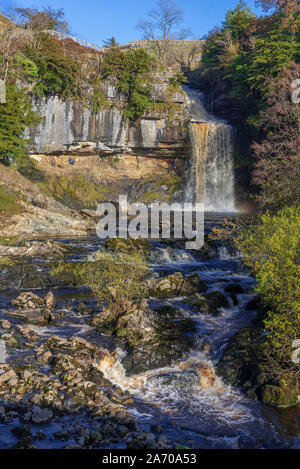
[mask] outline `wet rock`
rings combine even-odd
[[[15,317],[24,321],[24,322],[36,325],[44,326],[48,324],[48,320],[43,316],[40,310],[34,309],[36,310],[16,311],[8,314],[11,315],[9,316]]]
[[[17,377],[17,375],[13,369],[9,369],[3,372],[2,372],[0,368],[0,386],[7,382],[11,379],[16,379]]]
[[[122,425],[118,427],[117,428],[117,434],[121,436],[122,437],[126,436],[127,435],[129,431],[128,428],[123,425]]]
[[[14,436],[15,436],[19,439],[22,439],[28,437],[32,437],[30,426],[26,425],[20,425],[22,426],[15,427],[11,430]]]
[[[200,249],[199,254],[200,254],[202,258],[209,260],[210,259],[218,258],[219,256],[219,246],[217,242],[210,239],[206,236],[205,237],[205,241],[204,246]]]
[[[156,307],[155,310],[157,313],[166,318],[169,319],[189,318],[190,314],[184,310],[175,306],[171,305],[161,305],[163,306]]]
[[[62,431],[55,432],[53,435],[55,439],[57,439],[63,441],[68,441],[71,437],[72,436],[70,431],[66,430],[62,430]]]
[[[49,322],[54,319],[51,309],[55,306],[55,301],[54,296],[51,291],[46,295],[45,299],[40,297],[31,292],[25,292],[20,295],[17,299],[10,303],[18,308],[15,312],[7,313],[11,316],[19,318],[29,323],[39,325],[45,325]],[[47,307],[47,304],[52,307],[50,308]]]
[[[32,440],[33,442],[33,437],[31,436],[26,436],[26,437],[22,439],[17,443],[10,448],[14,450],[17,449],[33,449]]]
[[[260,309],[261,307],[261,302],[259,297],[257,297],[251,300],[246,304],[245,309],[247,311],[256,311]]]
[[[207,301],[209,306],[209,313],[212,314],[218,314],[220,308],[229,308],[230,306],[228,299],[219,291],[213,291],[203,295]]]
[[[6,320],[2,320],[4,321],[1,321],[1,325],[3,329],[7,329],[8,330],[12,328],[10,327],[12,327],[10,322]]]
[[[243,294],[244,292],[244,291],[240,284],[236,283],[232,283],[234,284],[230,284],[225,287],[225,292],[230,293],[239,294]]]
[[[152,424],[150,428],[151,430],[151,432],[161,434],[163,432],[163,428],[160,425]]]
[[[49,351],[42,353],[38,355],[37,354],[37,359],[38,363],[42,364],[43,365],[47,365],[52,356],[52,353]]]
[[[285,384],[283,379],[279,386],[267,385],[264,388],[262,392],[262,398],[263,402],[269,405],[277,407],[284,408],[292,407],[298,404],[299,400],[299,385],[289,385]]]
[[[164,318],[148,306],[147,302],[143,302],[135,312],[129,312],[120,317],[117,323],[116,332],[117,337],[123,342],[127,352],[127,355],[122,362],[129,374],[137,373],[158,367],[168,366],[174,360],[181,358],[183,354],[189,351],[193,342],[192,338],[186,335],[186,334],[194,331],[195,327],[193,321],[188,319],[175,322]]]
[[[43,408],[38,407],[40,406],[34,406],[33,409],[31,417],[32,422],[36,424],[42,424],[49,423],[53,417],[53,413],[51,409]]]
[[[255,356],[255,349],[254,345],[260,337],[259,331],[254,327],[250,327],[245,329],[233,337],[228,344],[218,365],[218,371],[226,380],[230,385],[240,386],[248,382],[250,377],[257,365],[253,361],[253,356]]]
[[[150,378],[149,382],[159,386],[173,386],[176,388],[193,386],[199,384],[199,376],[196,371],[190,370],[191,371],[179,372],[173,372],[163,373]]]
[[[55,242],[51,240],[41,242],[37,241],[26,241],[20,246],[0,246],[0,256],[11,256],[23,258],[26,257],[36,257],[59,258],[63,258],[68,251],[67,247],[61,243]]]
[[[44,440],[46,437],[45,433],[41,430],[40,430],[36,433],[35,438],[36,440],[41,441],[39,440]]]
[[[191,306],[193,311],[196,312],[200,312],[204,314],[209,314],[211,310],[209,304],[208,300],[203,296],[199,294],[195,294],[197,295],[188,298],[186,302],[187,304]]]
[[[39,309],[44,307],[45,303],[44,299],[41,298],[31,292],[24,292],[26,293],[21,293],[17,299],[12,301],[11,304],[21,310]]]
[[[240,386],[250,398],[260,400],[270,405],[277,407],[290,407],[298,404],[299,390],[297,384],[290,383],[288,386],[283,378],[280,383],[275,383],[273,377],[268,375],[267,370],[262,373],[261,363],[265,354],[266,347],[268,347],[263,330],[258,325],[254,325],[243,330],[233,337],[228,344],[218,365],[218,373],[225,378],[228,383],[235,386]]]
[[[189,296],[198,293],[206,291],[208,289],[198,276],[197,274],[192,275],[186,278],[182,273],[179,272],[158,280],[151,281],[149,285],[149,296],[160,298],[167,298],[179,296]]]
[[[46,309],[50,310],[54,308],[55,308],[56,304],[55,298],[52,292],[50,290],[45,297],[45,303]]]

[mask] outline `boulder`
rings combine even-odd
[[[229,309],[230,305],[227,299],[221,292],[217,291],[211,292],[202,294],[204,295],[197,294],[188,298],[186,303],[191,306],[193,311],[197,312],[201,312],[202,314],[206,314],[217,315],[220,313],[219,309],[223,307]]]
[[[203,296],[197,293],[197,294],[188,298],[186,302],[191,306],[193,311],[196,312],[200,312],[204,314],[208,314],[210,313],[210,309],[209,304],[206,298]]]
[[[38,407],[40,406],[34,406],[33,409],[31,417],[32,422],[36,424],[45,424],[50,422],[53,417],[53,413],[51,409],[43,408]]]
[[[4,384],[12,379],[17,379],[17,376],[14,370],[12,369],[8,369],[10,370],[4,371],[1,375],[0,373],[0,387],[3,383]],[[1,370],[0,372],[1,373]]]
[[[55,300],[54,296],[52,292],[48,292],[44,299],[39,297],[31,292],[25,292],[20,295],[17,299],[12,301],[11,303],[13,306],[17,306],[17,310],[6,314],[23,320],[28,323],[36,325],[45,325],[49,322],[54,318],[51,313],[51,309],[55,308]]]
[[[52,292],[50,290],[45,297],[45,305],[48,310],[53,310],[51,309],[55,308],[56,304],[55,298]]]
[[[7,330],[11,329],[11,324],[10,322],[6,320],[2,320],[1,323],[2,328]]]
[[[227,298],[219,291],[213,291],[203,295],[207,301],[209,305],[209,310],[210,314],[218,314],[220,308],[229,308],[230,304]]]
[[[127,311],[106,313],[104,318],[99,315],[98,321],[98,328],[99,332],[109,331],[115,335],[125,349],[127,354],[122,362],[126,370],[130,374],[135,374],[159,367],[167,366],[174,360],[180,359],[183,355],[191,349],[193,339],[186,334],[193,332],[195,328],[193,321],[189,319],[185,319],[173,321],[170,317],[170,313],[165,315],[150,308],[146,300],[138,304],[130,304]],[[111,358],[104,359],[109,362],[106,366],[111,367]]]
[[[189,296],[197,293],[204,292],[208,289],[206,286],[201,280],[197,274],[194,274],[188,277],[184,276],[182,273],[178,272],[163,278],[156,280],[150,282],[149,287],[149,296],[153,297],[162,298],[166,298],[180,296]]]
[[[179,371],[163,373],[154,376],[149,379],[150,383],[155,385],[162,386],[171,386],[177,388],[184,388],[192,386],[199,385],[199,376],[195,370],[189,370],[187,371]]]
[[[272,377],[268,375],[267,371],[262,371],[261,366],[261,362],[262,358],[265,354],[265,348],[268,346],[265,340],[264,332],[256,324],[241,331],[231,339],[225,350],[221,359],[218,364],[218,373],[231,385],[241,387],[250,398],[260,400],[269,405],[277,407],[289,407],[297,405],[299,398],[299,386],[292,384],[287,385],[283,379],[280,383],[274,383]]]
[[[234,283],[227,285],[225,288],[225,292],[229,293],[238,294],[243,294],[244,292],[244,291],[240,284],[236,283]]]

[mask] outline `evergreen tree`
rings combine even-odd
[[[7,83],[6,102],[5,104],[0,104],[0,160],[4,161],[10,158],[18,159],[22,157],[25,153],[28,143],[24,136],[25,130],[29,126],[39,122],[39,120],[33,110],[30,99],[26,94],[26,91],[22,89],[18,89],[13,83]]]

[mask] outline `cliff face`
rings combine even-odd
[[[171,101],[176,104],[176,111],[172,118],[163,116],[157,113],[153,112],[135,122],[131,123],[123,117],[121,112],[117,107],[118,97],[115,90],[112,86],[106,85],[105,90],[108,101],[115,106],[95,114],[80,103],[62,101],[57,97],[50,97],[43,99],[35,99],[34,108],[43,119],[39,126],[30,128],[27,133],[27,137],[32,141],[32,152],[49,153],[69,151],[84,152],[96,151],[98,153],[119,153],[131,151],[137,154],[147,153],[147,156],[154,156],[158,151],[161,156],[178,157],[184,148],[186,139],[184,108],[185,94],[175,93]]]

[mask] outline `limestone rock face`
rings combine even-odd
[[[102,110],[95,115],[91,110],[76,102],[66,102],[54,96],[46,98],[36,98],[33,103],[37,114],[44,117],[40,124],[27,130],[27,136],[32,142],[32,152],[47,153],[67,151],[97,152],[110,153],[116,151],[159,149],[166,150],[166,147],[176,154],[179,148],[183,149],[185,141],[184,117],[180,112],[171,119],[167,119],[154,112],[131,124],[122,115],[121,111],[116,107]],[[183,106],[184,94],[177,93],[174,99],[178,106]],[[106,91],[109,100],[116,100],[114,88],[110,86]]]

